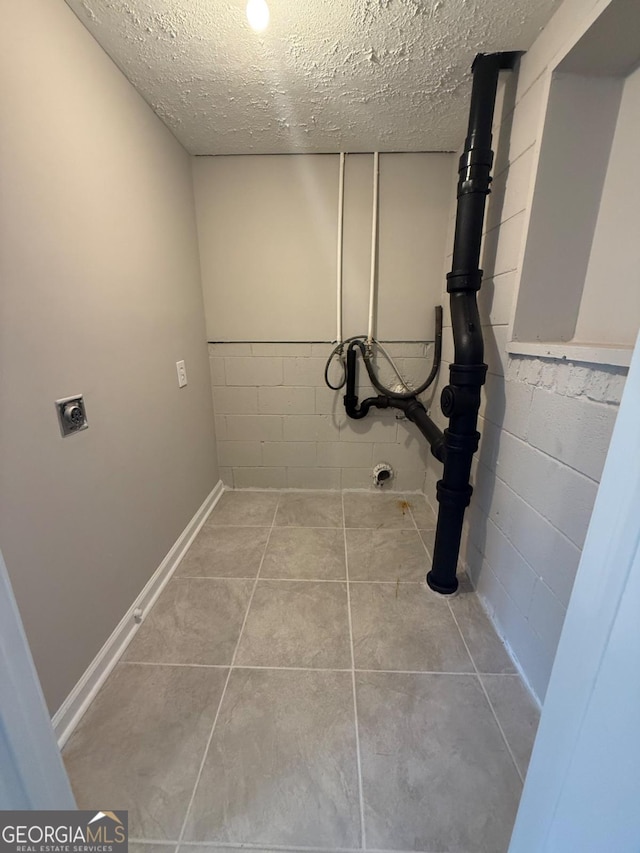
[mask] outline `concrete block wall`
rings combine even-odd
[[[342,400],[344,391],[333,392],[324,383],[324,368],[333,345],[326,343],[216,343],[209,346],[219,465],[223,483],[234,488],[300,488],[307,489],[373,488],[372,467],[380,461],[388,462],[395,468],[395,476],[384,490],[421,491],[429,452],[427,444],[412,424],[393,411],[377,412],[358,422],[346,417]],[[417,385],[430,371],[433,344],[390,343],[385,345],[405,379]],[[362,398],[376,394],[362,369],[358,388]],[[385,383],[391,384],[395,381],[387,364],[380,364],[380,376]],[[339,371],[335,363],[330,379],[336,384]],[[431,398],[425,394],[424,401],[428,406]]]
[[[543,701],[625,379],[626,369],[523,356],[509,357],[506,347],[514,301],[539,129],[552,60],[564,46],[572,42],[608,3],[566,0],[521,62],[518,77],[505,75],[500,86],[494,131],[495,178],[487,212],[482,264],[486,274],[479,299],[489,371],[483,397],[479,427],[483,436],[473,469],[474,495],[466,520],[461,558],[499,631],[507,641],[537,697]],[[450,320],[445,319],[444,365],[439,378],[438,391],[448,380],[447,364],[453,357]],[[430,458],[425,481],[425,494],[433,501],[440,465]]]

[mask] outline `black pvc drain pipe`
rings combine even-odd
[[[433,383],[439,367],[442,326],[442,308],[436,308],[436,342],[434,364],[429,377],[416,391],[398,393],[384,387],[377,378],[364,342],[352,339],[347,349],[344,383],[346,387],[344,403],[347,416],[356,419],[364,418],[371,408],[398,408],[418,427],[430,445],[432,454],[443,464],[443,477],[437,482],[436,493],[439,507],[432,567],[426,579],[432,590],[445,595],[455,594],[459,585],[456,574],[465,509],[469,504],[472,492],[470,477],[472,460],[480,438],[477,427],[481,388],[485,381],[487,366],[484,362],[484,345],[476,295],[481,285],[483,273],[479,266],[486,198],[490,191],[491,169],[493,164],[492,129],[498,78],[501,70],[513,69],[521,51],[477,55],[472,66],[473,79],[468,128],[464,150],[460,159],[452,269],[447,278],[454,344],[454,362],[450,366],[449,384],[443,389],[440,402],[443,413],[449,420],[449,427],[442,432],[429,416],[416,395]],[[357,350],[362,354],[365,366],[374,387],[384,393],[357,403]]]
[[[449,294],[454,344],[454,362],[450,366],[450,381],[441,393],[441,407],[450,424],[444,432],[444,470],[435,490],[439,508],[432,567],[426,581],[435,592],[452,595],[459,588],[456,574],[465,508],[469,505],[472,492],[470,477],[472,460],[480,438],[477,427],[481,388],[485,381],[487,366],[484,362],[484,345],[476,295],[481,286],[483,272],[479,267],[486,198],[490,191],[491,171],[493,163],[492,128],[499,71],[513,68],[520,51],[477,55],[472,67],[473,79],[468,128],[464,150],[459,163],[456,222],[451,272],[447,276],[447,290]]]

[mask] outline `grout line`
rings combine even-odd
[[[359,673],[372,674],[380,673],[385,674],[402,674],[417,675],[440,676],[466,676],[475,678],[477,674],[475,670],[460,671],[406,670],[374,669],[363,669],[357,668],[355,671]]]
[[[250,528],[265,529],[270,530],[272,525],[258,524],[257,523],[251,524],[232,524],[228,523],[222,524],[215,524],[213,523],[209,525],[209,529],[215,530],[224,528],[245,529]]]
[[[485,686],[482,677],[485,673],[478,673],[478,679],[481,687],[492,713],[514,765],[514,766],[523,786],[524,784],[524,777],[517,762],[506,735],[495,710]]]
[[[408,500],[405,494],[405,500],[410,516],[415,528],[422,542],[422,537],[420,537],[419,530],[418,526],[413,513],[410,501]]]
[[[344,498],[344,492],[341,496],[342,507],[345,560],[345,570],[347,581],[347,586],[348,624],[349,630],[351,657],[352,689],[353,694],[356,753],[360,815],[361,837],[361,847],[366,850],[366,831],[364,815],[364,801],[361,754],[360,746],[358,712],[355,673],[355,660],[350,591],[348,560],[348,554],[345,519]]]
[[[236,665],[232,668],[242,670],[257,670],[280,671],[280,670],[289,671],[318,672],[341,672],[339,673],[351,672],[350,668],[311,667],[295,666],[277,666],[255,665]]]
[[[208,668],[221,669],[228,669],[230,664],[210,664],[188,663],[176,662],[154,661],[145,661],[127,660],[119,662],[125,665],[148,666],[160,666],[183,667]]]
[[[473,665],[477,679],[496,723],[520,780],[524,785],[524,779],[507,738],[490,699],[477,666],[461,630],[453,608],[448,600],[447,603],[449,608],[471,661]]]
[[[197,575],[190,575],[181,575],[174,578],[177,580],[189,580],[194,579],[201,580],[224,581],[233,581],[237,580],[250,581],[254,581],[257,575],[246,576],[248,575],[240,576],[219,576]]]
[[[207,741],[189,802],[185,814],[175,852],[178,853],[179,847],[182,842],[188,820],[195,798],[209,750],[225,696],[240,644],[258,582],[261,570],[275,522],[277,511],[280,501],[279,494],[274,509],[271,527],[264,548],[262,557],[249,599],[242,624],[219,702],[209,736]]]
[[[422,580],[400,580],[398,579],[386,581],[371,579],[356,580],[349,580],[350,585],[365,584],[376,584],[387,585],[391,584],[395,586],[396,584],[409,585],[416,585],[421,586],[423,582]]]
[[[362,853],[363,848],[345,847],[318,847],[298,846],[294,847],[269,843],[268,850],[280,853]],[[197,842],[182,841],[182,847],[190,847],[196,852],[198,848],[252,850],[262,851],[266,848],[259,842],[229,842],[219,841]],[[177,843],[173,841],[137,838],[131,837],[129,842],[144,845],[150,845],[171,846]],[[446,851],[406,851],[399,849],[375,848],[368,848],[369,853],[446,853]]]
[[[409,509],[421,543],[427,556],[427,568],[424,574],[426,585],[426,575],[431,568],[433,557],[426,544],[421,534],[420,530],[430,530],[436,528],[418,528],[415,518],[411,509],[411,505],[409,503]]]
[[[303,529],[312,530],[340,530],[345,529],[343,525],[324,526],[320,525],[310,525],[280,524],[273,527],[278,530],[299,530]],[[271,529],[268,525],[253,524],[249,525],[233,524],[211,524],[208,529],[229,528],[235,528],[244,529],[248,528]],[[356,526],[345,528],[351,530],[378,530],[382,529],[389,532],[397,532],[400,530],[406,530],[412,528],[391,527],[385,528],[377,527]],[[422,529],[436,529],[432,527],[428,528],[419,528]],[[367,491],[362,494],[369,494]],[[336,492],[336,496],[340,494]]]
[[[289,577],[274,577],[261,575],[260,580],[263,581],[287,583],[321,583],[344,584],[347,582],[346,576],[341,578],[311,578]],[[413,580],[395,580],[357,579],[348,581],[350,584],[391,584],[395,585],[399,584],[419,585],[423,584],[423,580],[419,579]],[[255,581],[256,576],[247,577],[209,576],[185,575],[175,579],[180,580],[184,579],[186,580],[193,579],[219,581],[232,581],[236,580]]]
[[[355,667],[354,671],[360,673],[412,674],[425,675],[444,675],[448,676],[469,675],[476,676],[476,671],[405,670],[401,669],[376,669]],[[232,669],[241,670],[274,670],[314,672],[352,672],[351,668],[310,667],[296,666],[238,665],[234,664]],[[198,664],[165,662],[121,661],[123,665],[203,668],[208,669],[230,669],[230,664]],[[496,676],[520,679],[519,673],[484,672],[479,675]]]

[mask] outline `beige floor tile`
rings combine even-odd
[[[380,529],[384,528],[399,529],[416,529],[404,494],[387,494],[383,495],[367,493],[347,492],[344,496],[345,524],[346,528],[363,528]]]
[[[418,582],[423,581],[429,568],[427,554],[416,530],[356,529],[346,529],[346,536],[350,580],[383,581],[409,581]]]
[[[256,577],[269,535],[269,528],[259,527],[208,526],[203,528],[192,544],[175,572],[174,577]]]
[[[340,493],[301,493],[291,492],[282,495],[276,516],[275,525],[287,527],[326,527],[343,528],[342,503]]]
[[[456,620],[476,666],[479,672],[490,673],[514,673],[516,670],[503,644],[494,629],[475,593],[469,590],[469,585],[464,586],[460,583],[460,593],[450,601]]]
[[[434,529],[437,522],[437,517],[430,505],[427,501],[425,497],[420,495],[411,494],[405,496],[407,501],[410,505],[411,513],[418,528],[427,529]]]
[[[254,581],[241,579],[213,579],[173,578],[168,584],[125,652],[124,659],[130,661],[216,665],[226,665],[231,663]]]
[[[334,582],[260,580],[255,592],[238,651],[236,662],[237,666],[273,666],[280,667],[351,668],[351,661],[346,584]]]
[[[504,853],[507,849],[520,795],[520,780],[476,676],[450,675],[415,675],[392,673],[356,673],[367,843],[371,848],[431,851],[446,853]]]
[[[473,672],[473,666],[446,601],[436,601],[430,591],[418,584],[357,584],[350,585],[355,664],[360,669],[402,670],[450,672]]]
[[[318,579],[345,579],[345,557],[344,534],[341,528],[334,529],[273,527],[260,574],[261,578]]]
[[[177,840],[192,792],[227,674],[225,669],[118,664],[65,746],[63,755],[79,808],[98,808],[97,804],[108,803],[111,809],[128,809],[130,837]]]
[[[433,560],[434,547],[435,543],[435,539],[436,529],[420,529],[420,535],[429,554],[429,558]]]
[[[522,775],[526,775],[527,769],[539,722],[540,714],[539,709],[518,676],[508,675],[482,675],[481,677],[491,703]]]
[[[360,845],[360,832],[356,748],[351,673],[269,670],[234,670],[231,676],[185,833],[185,841],[251,842],[264,845],[351,847]]]
[[[351,648],[344,545],[346,532],[365,805],[368,848],[445,853],[499,853],[506,850],[520,790],[519,777],[496,721],[496,716],[522,773],[526,768],[539,715],[509,657],[463,572],[459,574],[461,595],[446,601],[423,585],[430,561],[423,543],[432,551],[435,520],[419,495],[344,493],[347,530],[343,529],[343,497],[334,493],[226,492],[125,653],[125,659],[149,663],[119,663],[63,751],[80,807],[95,807],[95,801],[130,810],[130,831],[134,853],[173,853],[179,833],[257,576],[261,569],[214,735],[180,853],[229,853],[247,842],[254,853],[272,853],[280,844],[289,850],[355,848],[361,844],[352,680],[351,669]],[[476,663],[492,706],[472,668]]]
[[[276,492],[242,491],[227,491],[223,495],[206,522],[205,526],[264,526],[268,527],[272,525],[280,494]]]

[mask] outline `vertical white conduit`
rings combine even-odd
[[[379,151],[374,152],[373,179],[373,198],[372,221],[371,255],[370,278],[369,313],[367,344],[370,348],[373,340],[374,324],[375,302],[375,296],[377,272],[377,243],[378,221],[378,201],[379,179]]]
[[[342,329],[342,315],[343,301],[342,297],[343,283],[343,231],[344,197],[345,161],[345,152],[340,152],[339,179],[338,208],[337,261],[337,325],[336,344],[342,343],[343,330]]]

